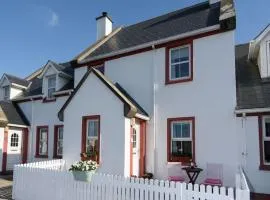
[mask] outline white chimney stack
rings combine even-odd
[[[209,4],[213,4],[221,1],[219,0],[209,0]]]
[[[102,12],[102,15],[96,18],[97,24],[97,40],[98,40],[105,36],[109,35],[112,31],[112,24],[113,22],[110,17],[109,17],[107,12]]]

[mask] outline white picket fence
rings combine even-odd
[[[92,181],[89,183],[74,181],[72,174],[65,170],[64,161],[59,160],[57,161],[50,161],[49,163],[41,162],[37,164],[28,164],[15,166],[14,172],[13,193],[13,199],[18,200],[250,200],[248,199],[244,199],[242,194],[247,191],[239,189],[220,187],[222,188],[194,184],[177,183],[166,181],[153,180],[134,178],[125,178],[120,176],[116,176],[101,174],[97,174],[93,175]],[[47,163],[48,168],[44,167]]]

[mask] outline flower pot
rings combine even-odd
[[[92,178],[92,175],[95,174],[95,171],[72,171],[72,172],[74,179],[75,180],[77,181],[90,182]]]

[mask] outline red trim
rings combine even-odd
[[[187,117],[169,118],[167,120],[167,161],[170,162],[176,162],[189,163],[190,158],[191,159],[195,162],[196,162],[195,144],[195,118],[194,116],[192,117]],[[192,123],[192,149],[193,153],[192,158],[188,157],[176,157],[171,155],[171,123],[175,121],[191,121]]]
[[[166,47],[165,65],[165,84],[172,84],[186,82],[193,81],[193,39],[189,39],[191,40],[185,40],[177,41],[171,45]],[[190,50],[190,77],[182,79],[176,80],[170,80],[170,49],[178,47],[185,46],[185,45],[189,45],[190,47],[189,52]]]
[[[95,119],[98,120],[99,123],[98,128],[98,145],[97,150],[98,148],[98,153],[97,158],[89,157],[82,157],[82,160],[90,160],[88,159],[94,160],[98,163],[100,163],[100,115],[92,115],[90,116],[83,116],[82,119],[82,131],[81,148],[81,155],[85,154],[86,152],[86,140],[87,124],[87,120]]]
[[[146,171],[145,163],[146,155],[146,121],[140,121],[140,160],[139,164],[140,168],[140,172],[139,173],[141,178],[145,173]]]
[[[264,158],[263,145],[263,115],[259,115],[258,117],[258,121],[259,135],[259,143],[260,159],[260,164],[259,169],[262,170],[266,171],[270,171],[270,165],[266,165],[264,164],[264,160],[263,156]]]
[[[82,64],[76,64],[78,65],[73,68],[75,68],[90,66],[100,65],[102,64],[106,61],[117,59],[119,58],[137,54],[153,50],[152,46],[149,46],[144,48],[132,51],[129,52],[116,55],[107,57],[105,58],[99,59]],[[185,38],[172,41],[156,45],[155,46],[156,49],[166,47],[171,45],[175,43],[176,42],[189,40],[193,40],[209,36],[221,33],[226,31],[220,30],[215,30],[205,33],[203,33]]]
[[[130,128],[130,175],[132,178],[133,174],[133,144],[132,140],[133,136],[133,129],[131,125]]]
[[[49,130],[48,126],[37,126],[36,135],[36,153],[35,157],[38,158],[48,158],[48,142],[49,134]],[[40,155],[39,152],[39,147],[40,143],[39,145],[40,139],[40,129],[41,129],[43,128],[47,129],[47,154],[45,155]]]
[[[57,155],[57,150],[58,136],[58,132],[59,128],[63,128],[63,125],[55,125],[54,128],[54,149],[53,158],[61,159],[62,157],[62,155]]]
[[[22,158],[22,163],[24,163],[22,164],[27,163],[28,153],[28,142],[29,132],[28,128],[24,128],[23,131],[23,146],[22,151],[23,149]]]
[[[7,155],[8,139],[8,130],[6,130],[4,131],[4,135],[3,150],[2,165],[2,173],[6,173],[7,169],[6,171],[7,159]]]
[[[44,98],[42,102],[45,103],[47,103],[56,102],[56,98],[52,98],[50,99]]]

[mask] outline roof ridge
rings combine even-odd
[[[151,18],[143,21],[141,21],[137,23],[122,27],[125,28],[129,28],[133,26],[139,25],[148,21],[150,21],[158,18],[163,17],[167,15],[172,14],[178,12],[182,11],[180,12],[188,11],[188,10],[196,8],[196,7],[205,6],[209,5],[208,1],[204,1],[204,2],[199,3],[183,8],[178,9],[164,14],[154,17]]]
[[[22,80],[27,81],[26,79],[13,75],[12,74],[4,73],[6,76],[11,76],[9,77],[17,78]]]

